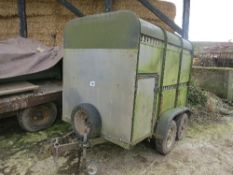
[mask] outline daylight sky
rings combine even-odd
[[[189,39],[192,41],[227,41],[232,40],[233,43],[233,0],[191,0],[190,18],[189,35]],[[167,0],[165,1],[170,1],[176,4],[177,12],[176,18],[175,20],[177,24],[181,26],[182,22],[182,16],[183,0]]]

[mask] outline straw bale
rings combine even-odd
[[[64,30],[66,23],[76,17],[72,16],[57,16],[56,21],[56,29],[55,27],[56,33],[56,45],[62,45],[63,43],[63,38]]]
[[[65,24],[71,19],[76,18],[74,14],[57,2],[57,0],[26,0],[26,9],[28,29],[28,36],[38,40],[48,45],[54,45],[52,44],[61,45],[63,42],[63,35]],[[10,37],[17,36],[19,33],[19,24],[17,4],[17,0],[0,0],[0,39],[4,39]],[[127,9],[133,11],[140,17],[169,31],[173,31],[152,13],[138,2],[137,0],[113,0],[113,10]],[[69,0],[70,4],[71,3],[79,9],[86,15],[90,15],[104,12],[104,0]],[[151,3],[155,5],[163,11],[172,21],[175,17],[176,11],[175,5],[171,3],[162,1],[154,0],[150,0]]]
[[[76,17],[70,16],[57,16],[55,20],[56,20],[56,22],[55,27],[56,25],[55,30],[58,34],[59,33],[63,32],[66,24],[67,22],[75,18]]]
[[[124,9],[130,10],[135,12],[138,16],[145,19],[146,18],[151,18],[158,19],[155,15],[142,5],[139,1],[135,0],[117,0],[119,1],[114,1],[113,6],[113,10]],[[169,2],[154,0],[150,0],[151,3],[157,7],[163,12],[171,19],[174,19],[176,14],[176,9],[174,4]]]
[[[130,10],[135,12],[139,17],[144,18],[153,18],[158,19],[155,15],[146,8],[139,2],[136,0],[114,0],[113,3],[113,10]],[[86,15],[90,15],[98,13],[103,13],[104,11],[104,1],[102,0],[72,0],[68,1],[70,2],[79,9]],[[151,3],[157,7],[169,17],[174,20],[176,13],[176,8],[174,4],[169,2],[163,1],[154,0],[150,0]],[[57,8],[57,13],[61,14],[62,15],[69,15],[72,13],[69,11],[64,7],[60,5],[61,6]]]
[[[2,40],[12,37],[14,37],[19,35],[19,19],[16,17],[10,17],[8,18],[0,18],[0,40]]]
[[[71,3],[86,15],[90,15],[98,13],[103,13],[104,11],[104,1],[102,0],[69,0],[70,4]],[[60,5],[56,7],[57,13],[57,14],[64,15],[70,15],[73,13],[71,12],[61,5]]]
[[[157,17],[140,3],[136,0],[114,0],[113,3],[113,10],[130,10],[136,13],[139,17],[148,21],[163,28],[168,31],[173,32],[173,30],[168,26],[164,23]],[[104,12],[104,1],[102,0],[70,0],[70,2],[78,8],[86,15],[90,15]],[[176,8],[174,4],[169,2],[156,0],[150,0],[151,3],[157,7],[164,13],[172,20],[174,20],[176,15]],[[64,15],[72,15],[72,13],[68,10],[62,6],[61,5],[56,8],[57,14]]]
[[[18,14],[17,4],[17,0],[1,0],[0,3],[0,17],[4,17],[15,16]]]
[[[145,18],[143,19],[153,24],[155,24],[155,25],[160,27],[167,31],[172,32],[174,32],[174,30],[162,21],[158,19],[150,18]]]
[[[36,16],[51,15],[55,15],[56,9],[56,7],[58,3],[56,0],[41,0],[37,1],[33,0],[26,0],[26,12],[27,16]]]
[[[0,18],[0,33],[2,34],[8,32],[17,32],[19,29],[19,21],[18,17],[13,17],[11,18]]]
[[[75,17],[71,16],[56,16],[50,15],[52,16],[36,16],[28,17],[28,36],[43,42],[44,43],[48,45],[58,45],[62,45],[63,41],[63,35],[65,24],[69,21]]]
[[[28,37],[41,42],[42,43],[49,46],[54,46],[54,42],[55,44],[56,46],[56,40],[54,40],[54,38],[51,33],[47,32],[49,33],[37,33],[29,32],[28,35]]]
[[[10,39],[8,38],[18,37],[19,35],[18,31],[17,33],[10,32],[12,33],[5,33],[4,35],[0,34],[0,41],[3,40]]]
[[[26,0],[26,12],[27,16],[44,15],[50,15],[55,14],[55,11],[56,5],[59,3],[55,0]],[[18,13],[17,0],[1,0],[0,3],[0,16],[5,17],[14,16],[18,16]]]
[[[168,31],[173,32],[173,30],[168,26],[164,23],[157,17],[140,3],[136,0],[114,0],[113,3],[113,10],[130,10],[136,13],[139,17],[148,21],[163,28]],[[86,15],[90,15],[104,12],[104,4],[103,0],[70,0],[70,2],[76,6],[78,8]],[[151,3],[157,7],[164,13],[172,20],[174,20],[176,15],[176,8],[174,4],[169,2],[156,0],[150,0]],[[64,15],[71,15],[72,13],[68,10],[62,6],[61,5],[56,8],[57,12],[57,14]]]
[[[56,17],[54,16],[31,16],[27,17],[27,23],[28,31],[30,31],[36,33],[42,33],[46,32],[55,31],[55,27]]]
[[[29,16],[27,19],[28,38],[29,37],[40,41],[48,45],[53,45],[54,39],[54,37],[52,36],[56,35],[55,25],[56,23],[56,17],[52,15],[50,16]]]

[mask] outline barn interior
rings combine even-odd
[[[64,35],[65,26],[70,20],[86,16],[123,10],[130,10],[142,19],[151,23],[182,38],[189,40],[189,31],[191,0],[182,0],[182,25],[175,24],[177,9],[175,1],[153,0],[0,0],[0,175],[33,175],[56,174],[60,175],[79,174],[79,159],[80,153],[76,143],[77,138],[73,131],[72,126],[62,121],[62,67]],[[189,91],[187,105],[191,112],[191,116],[185,139],[176,144],[176,148],[167,156],[163,156],[154,151],[154,141],[149,138],[129,150],[125,150],[111,143],[107,143],[97,140],[97,145],[93,147],[91,141],[87,153],[87,161],[94,173],[98,170],[97,174],[116,175],[142,175],[165,174],[172,175],[177,174],[212,175],[216,174],[229,175],[233,174],[233,149],[233,139],[232,135],[233,129],[233,46],[232,42],[212,42],[192,41],[193,49],[192,79],[189,83]],[[32,113],[28,108],[34,109],[38,106],[48,114],[53,116],[46,128],[34,127],[26,127],[20,118]],[[71,142],[70,147],[63,149],[63,144]],[[36,110],[35,118],[40,115],[41,110]],[[6,60],[10,60],[10,64],[5,64]],[[17,66],[11,64],[17,61]],[[40,106],[44,103],[48,105]],[[58,152],[57,147],[61,148]]]

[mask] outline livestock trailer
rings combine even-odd
[[[192,63],[192,46],[190,42],[181,38],[177,35],[165,31],[161,28],[154,25],[139,18],[133,13],[129,11],[120,11],[111,13],[94,15],[72,20],[65,26],[64,41],[63,82],[63,120],[71,123],[75,131],[80,138],[86,135],[90,138],[97,137],[101,137],[108,141],[127,149],[148,138],[155,140],[155,147],[161,154],[166,154],[174,147],[175,141],[183,138],[187,127],[188,118],[190,113],[186,106],[191,67]]]

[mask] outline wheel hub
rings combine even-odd
[[[84,135],[89,133],[91,128],[90,125],[89,121],[88,120],[88,116],[85,111],[79,110],[81,111],[76,112],[75,116],[74,117],[74,126],[76,130],[77,130],[80,135],[84,136]]]

